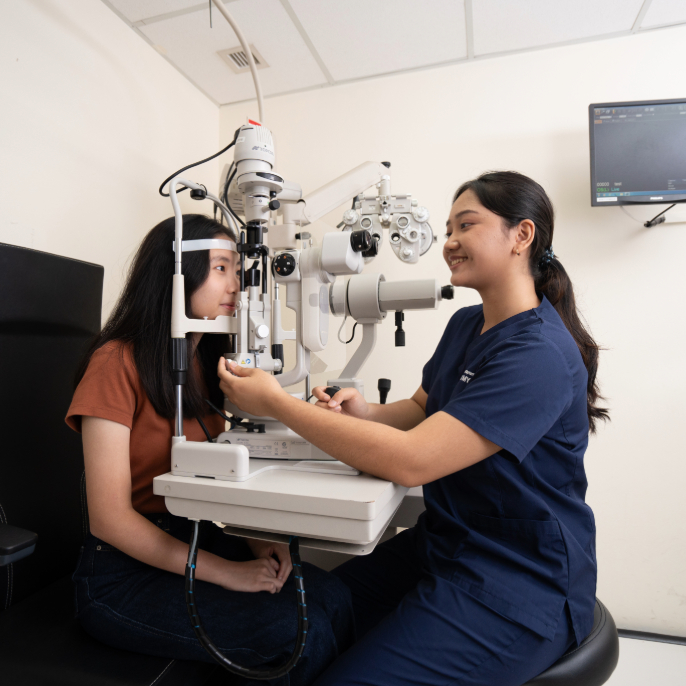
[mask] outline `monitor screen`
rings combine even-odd
[[[678,100],[590,104],[589,111],[591,162],[591,197],[593,206],[607,206],[629,204],[660,204],[686,201],[686,98]]]

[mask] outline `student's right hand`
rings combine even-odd
[[[332,399],[325,391],[325,387],[321,386],[313,389],[313,394],[318,400],[316,406],[347,416],[363,419],[367,419],[370,412],[370,407],[362,395],[355,388],[343,388],[336,393]]]
[[[220,585],[227,590],[246,592],[255,592],[266,591],[272,593],[278,593],[285,582],[278,578],[278,562],[272,558],[267,559],[262,558],[244,562],[231,562],[224,580]]]

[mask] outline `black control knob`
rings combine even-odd
[[[452,300],[454,297],[454,288],[452,285],[448,285],[441,288],[441,293],[442,299],[447,300]]]
[[[372,258],[378,255],[379,251],[379,246],[381,238],[378,234],[372,234],[372,240],[371,245],[369,249],[363,252],[363,257],[368,258]]]
[[[257,266],[257,262],[255,262],[250,269],[246,270],[246,281],[248,286],[260,287],[260,271]]]
[[[294,256],[292,254],[285,252],[277,254],[273,261],[273,266],[274,274],[278,276],[289,276],[295,271],[296,263]]]
[[[386,404],[387,397],[391,387],[391,379],[380,378],[378,381],[378,390],[380,394],[380,404]]]
[[[351,245],[354,252],[364,252],[369,250],[372,245],[372,237],[370,232],[366,230],[358,230],[356,231],[352,231],[350,239]]]
[[[395,316],[395,324],[396,328],[395,335],[395,347],[405,347],[405,332],[403,328],[404,314],[402,311],[396,311]]]
[[[271,211],[275,211],[279,209],[280,207],[280,201],[276,199],[274,199],[270,201],[268,206]]]
[[[329,387],[326,387],[324,391],[331,399],[339,390],[340,392],[341,388],[337,386],[333,386]]]

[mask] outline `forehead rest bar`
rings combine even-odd
[[[237,252],[236,244],[232,241],[223,239],[200,239],[196,240],[182,241],[182,252],[186,252],[202,250],[221,249]],[[172,250],[176,251],[175,242],[174,240]]]

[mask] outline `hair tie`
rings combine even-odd
[[[555,256],[552,245],[546,249],[541,257],[539,261],[539,266],[543,267],[551,263]]]

